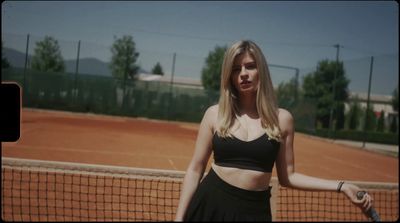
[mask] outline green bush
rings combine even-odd
[[[394,133],[383,132],[367,131],[366,132],[353,130],[340,130],[331,133],[334,139],[339,139],[357,141],[364,141],[375,143],[389,144],[394,145],[398,145],[398,134]],[[329,137],[329,129],[323,129],[321,128],[316,130],[314,133],[310,132],[306,133],[311,134],[322,137]]]

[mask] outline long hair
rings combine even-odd
[[[222,137],[231,137],[232,135],[230,131],[229,131],[233,124],[236,116],[239,112],[238,107],[238,93],[235,87],[232,83],[231,78],[234,61],[238,56],[247,52],[252,56],[256,63],[259,79],[259,84],[256,96],[256,108],[261,120],[261,124],[270,138],[280,141],[281,133],[279,126],[278,115],[278,107],[267,62],[261,50],[254,42],[246,40],[234,43],[225,53],[222,67],[218,117],[217,134]]]

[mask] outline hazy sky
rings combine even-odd
[[[377,93],[391,93],[398,83],[398,42],[399,38],[398,25],[398,4],[393,1],[276,1],[203,1],[172,2],[168,1],[124,1],[120,2],[112,1],[59,1],[4,1],[2,5],[2,38],[5,46],[19,47],[24,53],[26,34],[30,34],[32,39],[41,40],[46,34],[59,40],[64,58],[69,59],[76,57],[77,40],[81,40],[81,57],[96,57],[104,61],[109,61],[111,56],[109,49],[116,37],[132,35],[140,54],[139,63],[144,69],[149,70],[159,61],[168,76],[171,72],[172,56],[176,52],[175,75],[191,77],[199,79],[205,57],[216,46],[229,45],[240,39],[251,39],[260,45],[269,63],[301,68],[301,76],[314,69],[319,61],[325,59],[336,60],[336,49],[332,45],[341,44],[339,59],[344,61],[351,80],[350,89],[360,92],[367,90],[370,57],[375,56],[373,84],[372,89]],[[287,80],[293,76],[293,71],[270,67],[274,84]]]

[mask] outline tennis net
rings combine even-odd
[[[169,221],[173,220],[178,204],[184,172],[180,171],[159,170],[73,163],[19,159],[2,157],[2,219],[6,221]],[[273,188],[271,202],[273,217],[273,221],[360,221],[368,219],[342,194],[334,192],[303,191],[280,187],[275,177],[271,182]],[[394,221],[398,219],[398,184],[383,184],[359,182],[354,183],[365,189],[374,197],[375,208],[383,221]]]

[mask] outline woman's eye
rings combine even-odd
[[[250,65],[245,68],[251,70],[256,69],[256,66],[254,65]]]
[[[232,72],[235,73],[236,73],[240,72],[240,68],[233,68]]]

